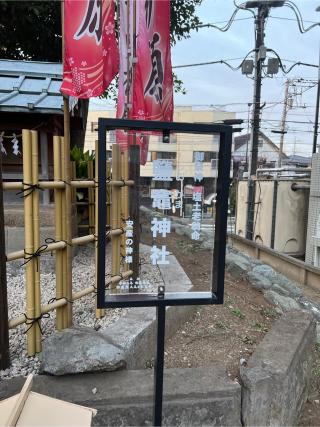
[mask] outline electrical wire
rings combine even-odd
[[[302,15],[298,7],[292,1],[288,0],[283,4],[286,6],[291,9],[294,13],[296,17],[298,25],[299,31],[303,34],[309,31],[313,28],[320,25],[320,22],[313,24],[307,28],[304,28],[304,24]]]
[[[224,60],[224,59],[213,61],[198,63],[190,64],[178,65],[171,67],[174,68],[185,68],[201,66],[208,65],[219,64],[223,64],[227,66],[232,70],[235,71],[239,70],[242,66],[243,63],[251,53],[255,51],[254,49],[250,51],[249,51],[245,57],[243,59],[241,58],[236,58],[228,59]],[[242,59],[242,60],[238,67],[234,67],[226,61],[239,60],[241,59]]]
[[[281,17],[269,15],[269,18],[281,20],[291,21],[296,22],[296,19],[292,18],[285,17]],[[319,22],[311,21],[308,20],[304,20],[305,24],[306,23],[316,24],[319,25]]]

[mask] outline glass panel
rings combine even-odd
[[[165,284],[165,292],[185,292],[190,290],[186,283],[187,279],[183,270],[187,271],[194,286],[193,291],[212,291],[212,269],[214,229],[218,169],[219,135],[211,135],[174,133],[174,143],[164,143],[162,137],[158,133],[145,136],[143,141],[140,134],[131,132],[129,138],[132,145],[140,145],[141,164],[135,163],[126,144],[120,144],[121,150],[117,155],[112,143],[112,180],[132,179],[128,171],[140,170],[140,192],[136,196],[132,187],[112,187],[111,208],[107,221],[110,230],[124,229],[123,236],[112,236],[112,243],[107,244],[107,256],[106,273],[109,278],[120,273],[117,266],[120,262],[120,272],[125,278],[119,282],[110,285],[107,294],[147,293],[157,295],[159,286]],[[140,214],[139,224],[132,210],[134,203]],[[135,272],[135,259],[139,248],[139,271]],[[135,241],[135,227],[137,227],[140,235],[139,243]],[[128,198],[136,197],[129,203]],[[116,255],[120,247],[121,255]]]

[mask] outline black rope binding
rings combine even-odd
[[[43,335],[43,331],[40,322],[42,318],[50,318],[50,313],[43,313],[39,316],[34,318],[30,318],[25,314],[24,313],[25,321],[24,323],[27,325],[27,329],[24,332],[25,334],[32,328],[34,324],[38,324],[39,329],[41,333],[41,335]]]
[[[47,303],[48,305],[53,303],[53,302],[61,300],[64,300],[68,303],[73,304],[74,302],[74,301],[69,299],[66,297],[62,297],[58,298],[54,297],[50,299],[49,299]]]
[[[39,258],[44,251],[48,248],[48,246],[47,244],[43,244],[45,245],[41,245],[34,253],[27,253],[24,248],[24,259],[26,260],[21,266],[21,267],[25,265],[33,259],[35,258],[37,261],[37,273],[39,270]]]
[[[30,184],[23,182],[23,185],[27,187],[25,188],[24,188],[20,191],[16,193],[16,195],[20,195],[21,194],[20,198],[24,198],[32,194],[35,190],[39,190],[43,191],[43,188],[40,187],[40,184]]]
[[[68,246],[73,247],[73,245],[69,243],[65,240],[61,239],[62,240],[55,240],[54,238],[48,237],[50,238],[46,238],[45,241],[46,244],[56,243],[63,242]],[[52,256],[52,252],[51,250],[51,254]],[[64,247],[63,249],[65,249]]]

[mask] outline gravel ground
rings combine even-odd
[[[40,361],[38,357],[28,357],[26,351],[26,344],[25,325],[21,325],[16,328],[9,331],[10,349],[11,367],[4,371],[0,371],[0,380],[3,378],[10,378],[31,373],[35,374],[39,373]],[[90,294],[78,300],[73,303],[73,321],[74,325],[87,327],[102,331],[109,325],[114,322],[126,313],[129,309],[110,309],[106,310],[106,316],[100,320],[95,319],[96,300],[94,294]],[[95,279],[94,256],[94,250],[92,245],[81,246],[78,253],[73,260],[73,292],[79,291],[93,284]],[[10,273],[10,267],[7,273],[8,300],[9,320],[25,312],[25,281],[24,268],[19,275]],[[153,291],[162,281],[160,272],[150,265],[148,256],[147,247],[143,246],[141,249],[141,278],[154,284],[155,288],[147,289]],[[41,274],[41,294],[42,304],[46,303],[55,296],[55,274],[51,273]],[[44,340],[55,331],[55,311],[50,313],[50,317],[42,319],[42,331]],[[106,271],[110,271],[110,257],[107,256],[106,263]]]

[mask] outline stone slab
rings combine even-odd
[[[249,426],[276,426],[297,425],[300,410],[307,397],[309,383],[312,373],[312,363],[316,331],[315,321],[312,315],[304,311],[292,311],[286,313],[275,323],[270,331],[258,346],[249,360],[247,366],[241,366],[240,371],[242,383],[242,414],[244,425]]]
[[[95,408],[99,411],[92,424],[97,426],[152,425],[153,391],[153,370],[132,370],[93,374],[84,374],[61,377],[37,376],[34,379],[33,391],[78,404]],[[241,389],[239,384],[229,379],[225,372],[224,367],[215,365],[206,368],[184,369],[173,369],[165,370],[164,377],[164,419],[163,425],[178,426],[240,426]],[[0,399],[4,399],[20,391],[24,379],[18,378],[11,380],[6,380],[1,383],[0,394]],[[96,393],[91,392],[96,388]]]

